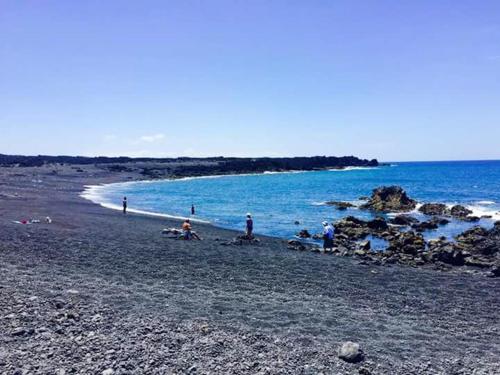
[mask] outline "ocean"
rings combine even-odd
[[[127,196],[130,211],[145,212],[167,217],[192,217],[196,230],[196,220],[205,221],[224,228],[243,230],[245,226],[245,215],[249,212],[254,217],[254,233],[291,239],[300,229],[306,229],[311,233],[320,233],[322,229],[321,222],[325,220],[332,222],[351,215],[364,219],[372,219],[377,214],[356,208],[339,211],[335,207],[324,205],[325,201],[346,201],[357,205],[361,203],[360,196],[370,196],[374,188],[385,185],[398,185],[404,188],[410,197],[421,203],[432,202],[441,202],[449,205],[462,204],[473,210],[473,216],[491,215],[492,219],[482,219],[478,224],[454,220],[449,224],[423,234],[428,239],[444,236],[450,238],[475,225],[491,227],[495,220],[500,220],[500,161],[455,161],[451,162],[398,162],[374,168],[354,168],[308,172],[269,173],[250,175],[212,176],[174,180],[163,180],[119,183],[87,187],[82,196],[108,208],[121,209],[122,196]],[[383,240],[374,240],[371,246],[381,249],[385,246]],[[425,220],[424,216],[414,210],[413,215],[421,220]],[[190,210],[193,203],[196,209],[196,216],[190,216]]]

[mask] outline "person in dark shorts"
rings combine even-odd
[[[123,214],[126,214],[127,208],[127,197],[124,197],[123,200],[123,204],[122,202],[123,208]]]
[[[252,238],[253,236],[253,221],[252,217],[250,213],[247,213],[246,224],[246,235],[248,238]]]
[[[332,226],[328,224],[325,220],[322,224],[324,229],[323,230],[323,241],[324,239],[323,248],[325,250],[334,248],[333,247],[333,241],[334,231]]]

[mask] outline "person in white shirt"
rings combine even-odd
[[[333,249],[333,244],[334,230],[332,226],[325,221],[322,224],[324,228],[323,231],[323,238],[324,242],[323,244],[323,248],[326,252],[327,249]]]

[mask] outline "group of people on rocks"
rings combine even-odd
[[[190,239],[202,240],[192,229],[191,223],[189,218],[187,218],[182,225],[182,233],[181,238],[185,240],[192,240]],[[251,214],[247,212],[246,219],[246,225],[245,236],[249,239],[253,239],[253,219]],[[127,197],[125,196],[123,199],[122,204],[123,210],[123,214],[126,214],[128,205]],[[195,214],[195,207],[193,203],[191,206],[191,215],[194,216]]]

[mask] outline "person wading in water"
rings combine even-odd
[[[123,200],[123,214],[126,214],[127,208],[127,197],[124,197]]]

